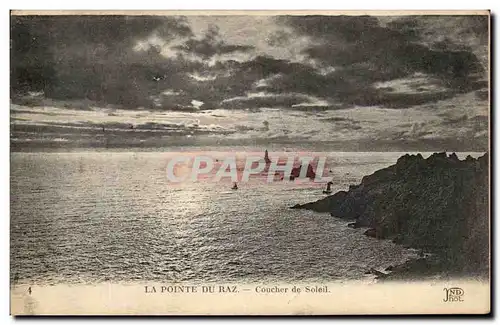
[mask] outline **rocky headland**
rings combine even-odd
[[[308,209],[320,212],[329,212],[332,216],[350,220],[349,227],[358,228],[362,227],[367,228],[365,235],[381,239],[386,239],[421,251],[421,257],[410,260],[402,265],[393,266],[385,270],[391,272],[369,271],[380,278],[391,279],[407,279],[431,277],[477,276],[483,278],[489,275],[489,245],[490,241],[489,220],[489,159],[487,153],[476,159],[469,156],[461,161],[454,152],[448,156],[445,152],[433,154],[425,160],[420,154],[401,156],[395,164],[364,177],[359,185],[351,185],[348,191],[340,191],[319,201],[293,206],[294,209]]]

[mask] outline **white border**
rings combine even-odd
[[[2,248],[0,252],[2,266],[0,275],[2,310],[2,318],[11,322],[15,321],[9,314],[9,223],[10,188],[9,184],[10,174],[9,165],[10,161],[9,144],[9,44],[9,9],[54,10],[105,10],[109,9],[122,10],[199,10],[203,9],[216,10],[232,9],[237,10],[365,10],[373,9],[380,10],[478,10],[491,9],[494,16],[500,12],[499,1],[474,0],[465,2],[449,1],[438,2],[434,0],[422,0],[407,2],[382,0],[384,1],[330,1],[310,0],[299,2],[280,0],[272,3],[268,0],[255,0],[244,2],[239,1],[219,0],[207,2],[202,0],[164,1],[153,1],[143,0],[136,2],[91,0],[79,1],[55,0],[48,2],[43,2],[32,0],[2,1],[1,22],[2,30],[0,42],[2,49],[1,79],[2,83],[1,91],[3,101],[5,105],[0,122],[1,137],[0,147],[4,157],[1,161],[0,176],[0,197],[2,201],[1,207],[2,211],[1,216],[3,225]],[[498,236],[500,222],[496,220],[494,232]],[[500,202],[500,196],[497,190],[492,202]],[[380,319],[356,319],[355,322],[362,321],[385,321]],[[438,320],[425,319],[426,323],[441,323],[442,319]],[[107,320],[89,319],[94,323],[103,323]],[[492,91],[498,96],[498,81]],[[335,322],[350,322],[354,320],[335,319]],[[494,125],[498,124],[499,115],[495,113]],[[498,312],[498,299],[494,299],[495,303],[494,310]],[[494,261],[498,261],[498,249],[495,249]],[[494,53],[498,53],[497,44],[493,42]],[[495,100],[492,104],[495,109],[497,106],[497,96],[494,96]],[[167,319],[168,322],[178,322],[184,320],[174,319]],[[274,320],[259,319],[259,322],[270,322]],[[498,131],[493,142],[498,144]],[[31,323],[37,320],[24,320],[23,323]],[[492,35],[498,35],[495,28]],[[498,173],[493,181],[498,181]],[[498,164],[498,159],[495,154],[495,160]],[[131,320],[134,322],[142,320]],[[233,319],[229,321],[238,321]]]

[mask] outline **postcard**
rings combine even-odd
[[[344,315],[487,314],[491,312],[490,145],[490,11],[15,11],[11,11],[10,131],[10,315],[32,315]]]

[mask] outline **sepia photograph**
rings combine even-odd
[[[367,11],[363,12],[307,11],[13,11],[10,18],[10,315],[330,315],[421,314],[487,314],[491,312],[490,145],[490,11]]]

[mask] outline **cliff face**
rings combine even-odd
[[[420,155],[406,155],[399,158],[396,164],[364,177],[359,185],[351,186],[347,192],[342,191],[319,201],[293,207],[308,209],[320,212],[330,212],[332,216],[354,220],[353,227],[368,227],[367,235],[378,238],[391,239],[395,242],[437,254],[442,262],[443,266],[451,272],[487,274],[489,262],[489,180],[488,154],[476,159],[469,156],[464,160],[459,160],[455,154],[437,153],[425,159]]]

